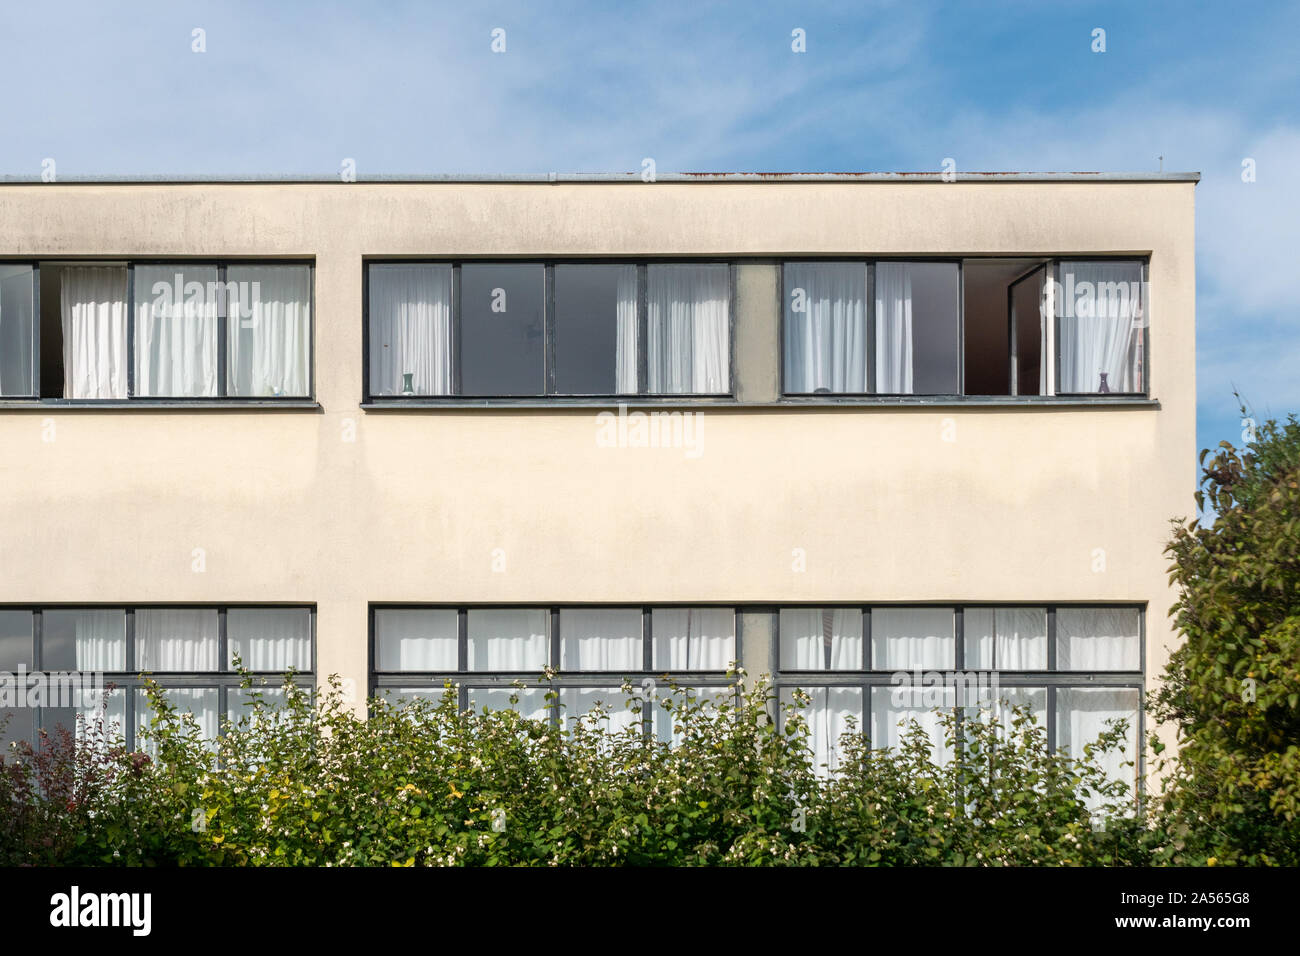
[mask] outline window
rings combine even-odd
[[[1146,394],[1145,262],[1137,260],[1052,260],[1044,257],[986,258],[945,261],[790,261],[782,267],[784,390],[785,395],[979,396]]]
[[[0,395],[73,401],[184,400],[268,400],[311,397],[312,266],[298,263],[76,262],[51,260],[36,264],[0,265]]]
[[[367,394],[371,399],[460,397],[479,398],[728,395],[731,391],[732,268],[726,263],[536,262],[376,263],[367,264]]]
[[[475,608],[377,606],[372,609],[372,691],[402,701],[418,697],[440,698],[447,681],[454,683],[459,707],[501,709],[512,705],[522,714],[556,723],[585,716],[596,701],[608,706],[611,727],[635,726],[636,718],[621,687],[626,679],[638,694],[652,686],[659,702],[674,692],[660,683],[667,674],[679,683],[678,694],[731,696],[735,686],[725,673],[740,656],[734,607],[513,607]],[[646,711],[643,729],[671,741],[673,733],[671,712],[658,705]],[[542,684],[541,674],[548,666],[556,671],[554,679]],[[558,695],[558,710],[545,699],[552,687]]]
[[[1095,740],[1107,718],[1122,717],[1129,721],[1129,745],[1125,754],[1106,754],[1106,770],[1114,777],[1134,782],[1134,769],[1122,765],[1138,759],[1143,679],[1142,609],[1131,606],[952,606],[936,607],[785,607],[778,612],[778,685],[783,702],[792,702],[796,687],[812,697],[803,714],[809,725],[815,763],[825,770],[838,767],[840,735],[851,724],[877,747],[897,747],[906,731],[897,725],[915,719],[931,738],[933,757],[938,763],[952,758],[935,711],[957,709],[961,720],[993,720],[1009,730],[1013,706],[1025,706],[1045,729],[1050,745],[1080,757],[1083,745]]]
[[[255,678],[255,690],[270,699],[282,695],[282,676],[294,669],[298,686],[311,690],[314,655],[314,611],[307,607],[95,607],[0,609],[0,672],[9,677],[23,669],[29,687],[36,687],[36,707],[21,706],[0,712],[0,719],[11,718],[2,735],[4,744],[22,739],[35,744],[40,728],[52,734],[60,726],[79,734],[102,717],[108,737],[121,733],[129,747],[144,746],[137,732],[151,717],[142,674],[156,679],[177,709],[193,713],[205,737],[215,739],[220,730],[220,715],[235,719],[249,707],[249,693],[240,689],[241,675],[235,672],[236,657]]]

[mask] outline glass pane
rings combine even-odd
[[[1055,292],[1058,318],[1060,361],[1059,393],[1132,393],[1144,390],[1144,337],[1145,317],[1141,261],[1061,261],[1060,280]]]
[[[820,776],[838,769],[842,757],[841,738],[850,728],[851,718],[854,731],[860,735],[864,733],[863,705],[863,690],[857,687],[803,687],[812,701],[800,711],[809,728],[808,743],[813,753],[813,764]],[[781,701],[783,708],[783,723],[794,710],[794,687],[781,690]]]
[[[12,744],[25,742],[33,746],[37,746],[36,719],[37,709],[24,706],[0,707],[0,755],[9,758]]]
[[[634,394],[637,390],[638,287],[636,266],[607,264],[559,264],[554,267],[556,389],[558,393],[595,395]]]
[[[309,396],[311,392],[310,367],[312,333],[311,328],[311,268],[306,265],[268,265],[264,266],[230,266],[227,270],[227,389],[230,396],[252,397]]]
[[[955,665],[954,615],[951,608],[873,608],[871,614],[872,666],[874,670],[952,669]]]
[[[547,691],[543,688],[516,688],[507,686],[490,688],[469,688],[470,709],[475,711],[490,710],[514,710],[524,717],[536,720],[548,720],[549,711],[546,695]],[[511,696],[519,698],[517,703],[511,704]]]
[[[1138,717],[1142,692],[1135,688],[1059,688],[1057,692],[1057,742],[1060,749],[1075,759],[1082,758],[1085,745],[1096,741],[1110,720],[1122,719],[1128,722],[1122,751],[1113,750],[1097,757],[1110,780],[1122,780],[1129,784],[1131,795],[1135,788],[1138,732]],[[1095,793],[1084,800],[1093,809],[1103,801]],[[1129,761],[1135,764],[1131,767],[1122,766]]]
[[[878,262],[875,268],[876,346],[876,392],[883,394],[958,394],[960,390],[960,289],[959,269],[956,263],[922,262]]]
[[[966,608],[964,612],[965,667],[993,670],[1045,670],[1047,666],[1047,613],[1045,608]]]
[[[730,388],[730,270],[726,264],[709,265],[651,265],[647,267],[648,391],[653,394],[726,394]]]
[[[780,665],[782,670],[863,670],[863,613],[858,608],[788,608],[780,610]]]
[[[233,667],[234,657],[239,656],[245,670],[284,673],[292,669],[299,672],[312,671],[311,612],[306,608],[232,608],[227,613],[228,667]]]
[[[975,706],[964,708],[965,719],[991,721],[999,725],[1003,734],[1008,735],[1014,730],[1015,708],[1020,707],[1026,709],[1038,725],[1045,729],[1047,725],[1047,692],[1045,687],[1025,687],[998,686],[981,688]]]
[[[541,671],[547,666],[549,659],[549,644],[548,633],[549,613],[544,609],[476,609],[468,611],[468,669],[472,671]]]
[[[175,672],[190,671],[215,672],[221,669],[219,659],[218,614],[215,609],[143,609],[135,612],[135,629],[136,667],[143,671],[160,672]]]
[[[219,292],[217,267],[178,264],[137,266],[134,270],[135,327],[135,395],[145,397],[211,397],[217,395],[217,324]]]
[[[653,659],[655,669],[659,671],[726,671],[736,657],[735,636],[735,613],[733,608],[657,608],[652,610]]]
[[[124,609],[81,609],[77,610],[45,610],[42,615],[42,662],[45,670],[67,670],[121,672],[126,670],[126,617]]]
[[[785,325],[785,391],[792,394],[865,393],[868,389],[867,267],[862,262],[798,262],[784,265]]]
[[[642,613],[639,608],[580,608],[560,610],[561,657],[560,668],[566,671],[620,671],[627,672],[643,670]]]
[[[428,701],[431,706],[436,707],[442,702],[444,695],[450,694],[454,700],[458,693],[457,684],[448,689],[441,686],[409,687],[401,687],[397,688],[383,687],[376,689],[374,696],[387,700],[394,707],[400,707],[419,700]]]
[[[544,267],[540,264],[467,264],[461,267],[461,342],[460,349],[462,394],[484,396],[539,395],[544,393],[544,308],[545,288]]]
[[[286,692],[283,686],[270,686],[263,684],[252,688],[230,688],[227,692],[227,718],[233,725],[246,718],[251,722],[254,720],[254,693],[260,694],[264,709],[264,719],[271,717],[271,708],[283,708],[286,699]],[[284,721],[287,716],[282,710],[276,713],[274,719]]]
[[[653,704],[653,731],[657,739],[675,746],[680,743],[683,735],[677,731],[678,724],[675,718],[683,697],[697,701],[702,709],[699,716],[704,719],[720,719],[719,705],[734,702],[735,688],[728,686],[679,686],[674,693],[668,686],[660,686]],[[672,701],[672,709],[663,706],[664,701]]]
[[[34,293],[34,268],[30,265],[16,265],[0,264],[0,396],[34,396]]]
[[[449,395],[452,391],[451,321],[453,270],[450,264],[412,263],[408,264],[377,264],[369,267],[370,377],[369,387],[372,395]]]
[[[29,611],[15,610],[0,610],[0,671],[15,671],[21,665],[30,671],[34,667],[33,613]]]
[[[1040,269],[1011,287],[1012,308],[1015,316],[1017,365],[1017,394],[1022,395],[1046,394],[1046,370],[1043,358],[1044,290],[1047,269]]]
[[[956,691],[952,686],[932,687],[893,686],[873,688],[871,696],[872,704],[872,723],[870,737],[873,747],[880,749],[901,747],[914,721],[929,735],[931,746],[931,761],[941,765],[946,763],[954,756],[941,723],[943,714],[952,710],[955,705]]]
[[[218,733],[219,690],[215,687],[199,688],[182,688],[168,687],[165,691],[167,701],[179,713],[189,713],[193,715],[203,739],[215,744]],[[145,691],[136,689],[136,728],[147,729],[155,714],[149,702]],[[156,749],[151,741],[147,748],[137,735],[137,746],[152,754]]]
[[[94,743],[108,746],[124,734],[126,723],[125,707],[126,703],[125,693],[121,690],[108,691],[103,688],[96,688],[86,682],[78,686],[66,702],[60,701],[61,706],[48,706],[41,709],[41,724],[52,737],[60,726],[74,733],[79,744]]]
[[[62,339],[61,355],[53,356],[48,344],[43,350],[44,379],[42,391],[49,397],[59,385],[50,380],[58,368],[62,373],[62,397],[79,399],[123,400],[128,397],[127,355],[128,271],[125,266],[80,266],[46,267],[58,281],[57,309]]]
[[[458,670],[458,612],[454,609],[381,609],[375,611],[376,665],[379,671],[440,671],[453,672]]]
[[[1141,671],[1140,638],[1140,611],[1135,608],[1063,608],[1057,609],[1057,668],[1064,671]]]
[[[589,724],[593,721],[593,709],[599,704],[604,714],[598,721],[598,727],[612,733],[620,732],[633,727],[640,729],[642,715],[629,708],[630,698],[622,692],[621,687],[583,688],[569,688],[560,689],[560,701],[567,724],[571,726],[581,719]]]

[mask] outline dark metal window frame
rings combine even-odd
[[[589,405],[593,402],[652,404],[669,404],[710,402],[734,403],[736,391],[736,335],[737,267],[739,260],[714,256],[698,258],[598,257],[419,257],[415,258],[363,257],[362,325],[363,329],[362,405],[395,405],[462,406],[480,404],[504,405],[533,403]],[[461,393],[461,355],[462,329],[461,270],[464,265],[542,265],[545,277],[543,363],[544,391],[534,394],[508,395],[467,395]],[[371,364],[370,268],[374,265],[450,265],[452,269],[451,337],[453,394],[446,395],[386,396],[372,393],[370,378]],[[563,393],[555,390],[555,267],[567,265],[637,266],[638,293],[637,340],[638,377],[636,393]],[[726,392],[708,393],[649,393],[648,388],[648,267],[658,265],[716,265],[728,267],[728,379]]]
[[[449,680],[457,692],[458,710],[468,709],[472,691],[482,689],[512,690],[516,681],[523,682],[528,690],[599,690],[619,687],[626,678],[636,686],[645,678],[661,681],[667,678],[686,688],[735,688],[735,678],[722,671],[664,670],[653,667],[654,637],[652,627],[652,611],[664,609],[704,608],[732,611],[734,638],[733,660],[742,662],[742,608],[736,605],[704,602],[678,603],[524,603],[454,604],[422,603],[371,603],[368,615],[368,655],[369,693],[373,697],[398,688],[424,688],[439,692]],[[468,670],[468,611],[485,610],[535,610],[547,613],[548,661],[556,676],[544,681],[536,671],[492,671]],[[376,613],[391,610],[441,610],[457,612],[459,646],[457,671],[380,671],[377,667]],[[642,667],[632,671],[561,670],[561,611],[581,609],[641,611]],[[557,728],[562,717],[557,707],[548,706],[548,721]],[[644,713],[646,733],[651,732],[652,713]],[[617,705],[620,701],[612,700],[605,703]]]
[[[782,403],[791,404],[964,404],[1059,404],[1062,398],[1072,403],[1113,403],[1150,397],[1149,303],[1144,300],[1143,349],[1143,390],[1139,392],[1067,393],[1059,391],[1060,359],[1059,317],[1053,316],[1053,344],[1055,372],[1052,395],[1017,395],[1013,384],[1011,395],[993,396],[966,394],[965,328],[965,262],[983,259],[1027,258],[1044,260],[1020,277],[1017,282],[1043,267],[1059,288],[1059,268],[1062,261],[1137,262],[1141,263],[1143,290],[1147,288],[1150,255],[1074,255],[1053,253],[1039,255],[955,256],[786,256],[778,261],[777,287],[779,368],[778,387]],[[875,372],[876,330],[874,299],[876,264],[883,263],[956,263],[958,267],[958,374],[959,392],[955,394],[925,393],[877,393]],[[786,291],[785,266],[789,263],[810,263],[850,262],[863,264],[867,272],[868,392],[811,393],[787,391],[786,316]],[[1013,336],[1008,344],[1013,376],[1016,344]]]
[[[254,603],[201,604],[46,604],[0,605],[0,611],[23,611],[32,613],[33,630],[32,667],[27,674],[75,673],[92,674],[96,671],[60,669],[47,672],[43,666],[43,613],[51,611],[123,611],[125,616],[125,635],[124,656],[128,665],[135,660],[136,642],[135,614],[140,611],[159,610],[215,611],[218,615],[218,660],[222,667],[220,671],[184,671],[150,672],[131,670],[101,672],[106,689],[112,684],[114,693],[122,693],[125,723],[121,731],[129,751],[135,749],[137,732],[137,692],[145,687],[146,677],[155,680],[164,690],[218,689],[217,721],[220,734],[224,734],[231,690],[239,690],[243,677],[228,666],[227,615],[230,610],[267,610],[282,609],[305,610],[309,612],[311,649],[310,670],[295,673],[294,685],[314,693],[317,662],[317,613],[315,604],[296,603],[278,604]],[[276,671],[249,671],[256,690],[273,690],[282,686],[284,673]],[[43,723],[42,711],[52,708],[37,707],[34,719],[38,735]]]
[[[33,394],[29,396],[5,396],[3,400],[43,406],[93,408],[136,406],[273,405],[300,406],[304,403],[315,404],[316,377],[315,372],[317,318],[316,297],[316,267],[314,259],[301,257],[167,257],[126,257],[44,256],[36,259],[30,257],[12,258],[0,257],[0,264],[23,264],[33,266],[34,301],[33,360]],[[218,307],[216,357],[217,396],[136,396],[136,324],[135,267],[140,266],[170,266],[190,268],[216,268],[218,281],[224,291],[228,268],[284,265],[305,266],[309,271],[308,395],[290,396],[238,396],[229,394],[227,361],[229,320],[223,294]],[[127,271],[126,336],[127,397],[123,399],[75,399],[42,397],[40,380],[41,350],[40,266],[42,262],[54,264],[123,265]]]
[[[853,603],[789,603],[780,605],[775,613],[773,650],[774,690],[853,687],[862,689],[861,737],[869,738],[873,688],[893,688],[892,676],[900,670],[875,668],[871,659],[871,613],[873,609],[952,609],[954,617],[954,659],[952,667],[921,669],[926,672],[946,673],[997,672],[1000,687],[1021,687],[1046,690],[1046,726],[1050,748],[1058,748],[1056,717],[1058,689],[1089,688],[1134,689],[1141,695],[1145,690],[1147,604],[1143,602],[1031,601],[1013,602],[969,601],[965,602]],[[1056,614],[1062,608],[1109,610],[1136,610],[1139,618],[1139,671],[1066,671],[1057,669]],[[783,609],[860,609],[863,614],[863,665],[861,670],[823,670],[781,669],[781,640],[779,611]],[[1041,608],[1047,611],[1047,670],[1005,670],[966,667],[964,616],[965,609]],[[1139,748],[1135,756],[1139,792],[1144,773],[1145,710],[1140,698],[1135,730]]]

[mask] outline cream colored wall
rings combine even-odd
[[[1193,184],[858,184],[574,184],[0,185],[0,256],[311,256],[317,261],[316,388],[323,411],[0,410],[0,602],[312,602],[318,606],[318,670],[365,682],[368,602],[941,601],[1148,601],[1148,673],[1157,673],[1172,638],[1165,613],[1172,601],[1161,550],[1171,517],[1192,511],[1195,451]],[[704,409],[700,457],[676,449],[598,448],[595,410],[372,411],[361,410],[361,257],[436,255],[1131,254],[1150,254],[1152,407]],[[774,270],[755,267],[739,281],[742,308],[775,308]],[[805,551],[807,571],[793,571],[795,548]],[[193,571],[195,548],[205,550],[206,570]],[[505,569],[493,571],[493,549],[503,550]]]

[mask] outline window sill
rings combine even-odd
[[[615,411],[621,408],[644,410],[663,409],[684,409],[773,410],[855,408],[970,408],[1023,410],[1033,408],[1125,408],[1160,409],[1159,400],[1142,396],[1056,396],[1004,397],[924,396],[787,396],[777,401],[747,402],[730,396],[673,398],[669,397],[626,396],[602,399],[590,398],[531,398],[503,399],[417,398],[367,400],[359,406],[366,411],[399,411],[542,410],[557,411],[562,409]]]
[[[7,411],[47,412],[56,411],[121,411],[125,410],[156,411],[162,410],[191,412],[210,411],[320,411],[323,407],[313,399],[157,399],[105,400],[46,399],[0,399],[0,412]]]
[[[362,402],[360,407],[368,411],[427,410],[537,409],[552,410],[565,408],[614,410],[622,406],[629,408],[648,408],[743,407],[747,405],[728,395],[708,396],[658,396],[631,395],[605,398],[589,397],[534,397],[500,398],[443,397],[370,399]]]

